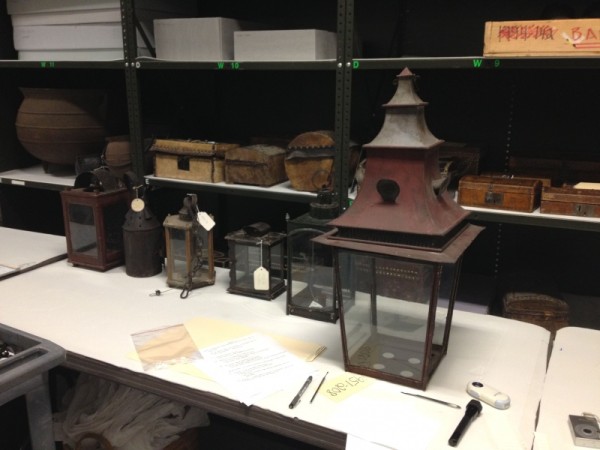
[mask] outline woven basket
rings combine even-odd
[[[554,333],[561,328],[568,326],[569,320],[569,308],[567,303],[562,300],[548,295],[528,292],[509,292],[503,297],[504,317],[514,319],[541,326]]]

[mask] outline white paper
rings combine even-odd
[[[305,380],[311,371],[306,363],[287,351],[268,336],[256,332],[243,337],[221,343],[201,349],[203,360],[196,362],[197,366],[226,388],[239,400],[244,404],[249,405],[283,388]]]

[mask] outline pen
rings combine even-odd
[[[328,371],[323,377],[321,381],[317,387],[309,403],[312,403],[321,387],[323,384],[328,374]]]
[[[402,392],[403,394],[417,397],[434,402],[438,403],[457,409],[462,409],[459,405],[452,403],[440,400],[422,395],[419,394],[406,392]]]
[[[299,391],[293,399],[289,405],[289,408],[292,409],[299,403],[302,396],[312,381],[312,376],[309,376]]]

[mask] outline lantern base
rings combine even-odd
[[[179,279],[167,279],[167,285],[172,288],[187,289],[191,290],[215,284],[216,273],[213,271],[211,275],[207,274],[202,278],[193,278],[192,282],[190,287],[187,280]]]
[[[286,288],[284,283],[279,283],[267,290],[258,290],[254,289],[254,281],[253,277],[247,276],[240,279],[237,279],[235,285],[230,285],[226,292],[267,300],[272,300],[284,292]]]
[[[351,372],[368,376],[374,378],[423,390],[425,389],[430,378],[441,361],[445,353],[442,345],[433,344],[431,354],[423,356],[423,342],[412,341],[407,339],[400,339],[380,334],[373,335],[351,354],[349,361],[345,360],[345,370]],[[425,362],[424,357],[430,359]]]
[[[287,312],[289,314],[327,322],[335,323],[339,317],[337,309],[324,305],[326,298],[330,298],[334,295],[330,288],[328,293],[318,288],[307,286],[299,292],[294,295],[292,299],[288,299]]]

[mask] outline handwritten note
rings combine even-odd
[[[320,393],[331,400],[339,403],[354,394],[361,391],[375,381],[373,379],[365,376],[348,373],[344,373],[339,376],[324,383],[320,390]]]

